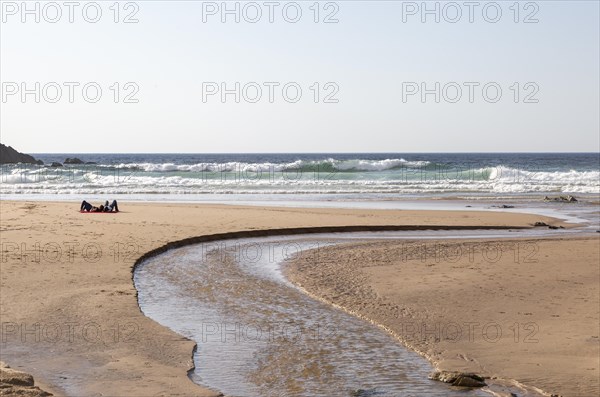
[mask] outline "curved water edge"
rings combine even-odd
[[[481,390],[493,396],[504,397],[509,396],[520,396],[514,392],[519,391],[526,394],[522,396],[551,396],[551,394],[533,386],[523,384],[514,379],[508,379],[495,377],[492,379],[486,379],[488,386],[481,389]],[[328,304],[337,309],[343,311],[364,321],[382,329],[391,335],[405,347],[425,358],[430,364],[435,371],[439,370],[435,360],[429,355],[417,348],[404,338],[392,329],[369,318],[353,310],[326,300],[316,295],[311,293],[301,286],[294,285],[308,296],[315,300]],[[197,345],[194,349],[195,354]]]
[[[329,236],[318,236],[322,239],[334,237],[339,240],[339,235],[330,235],[334,233],[341,233],[345,235],[349,232],[411,231],[419,234],[429,231],[467,231],[478,230],[478,236],[461,235],[455,236],[460,238],[485,237],[493,238],[506,237],[515,237],[514,233],[508,236],[497,233],[500,231],[507,231],[513,229],[532,229],[528,236],[538,236],[548,234],[548,231],[526,227],[491,227],[481,236],[482,228],[461,226],[457,227],[431,226],[405,226],[386,225],[382,226],[347,226],[304,228],[297,228],[262,230],[252,230],[201,236],[190,238],[169,243],[145,254],[134,264],[132,277],[136,288],[136,296],[141,309],[138,285],[137,286],[135,278],[136,271],[140,265],[149,259],[175,248],[180,248],[200,243],[230,240],[240,240],[259,237],[288,236],[296,236],[297,239],[312,235],[325,233]],[[512,383],[519,390],[528,390],[527,395],[537,395],[536,391],[517,384],[510,380],[502,381],[506,384]],[[192,379],[201,384],[207,385],[195,377],[194,367],[188,373]],[[418,238],[427,236],[417,236],[412,232],[411,235],[403,238]],[[441,395],[447,395],[449,389],[443,384],[445,391]],[[450,237],[436,235],[429,238],[445,238]],[[386,330],[388,336],[393,335],[390,330]],[[195,355],[198,345],[195,346],[193,354]],[[153,317],[149,316],[164,325],[162,322]],[[363,235],[361,239],[370,239]],[[384,236],[371,237],[379,239]],[[356,313],[350,313],[356,318]],[[395,335],[397,340],[401,340]]]

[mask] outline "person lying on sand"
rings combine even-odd
[[[119,212],[117,201],[114,199],[110,205],[108,199],[104,205],[100,205],[99,207],[94,206],[87,202],[88,201],[83,200],[80,207],[80,212]]]

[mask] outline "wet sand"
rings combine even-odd
[[[561,222],[543,216],[496,212],[426,211],[272,208],[188,204],[120,203],[120,214],[79,214],[78,203],[24,202],[2,201],[0,206],[2,251],[0,305],[2,340],[0,359],[15,369],[30,373],[43,388],[58,395],[101,395],[137,396],[158,395],[212,396],[219,392],[201,388],[190,381],[186,372],[191,368],[193,343],[145,317],[138,307],[132,279],[133,266],[140,256],[174,241],[203,235],[238,231],[327,226],[381,225],[478,226],[529,226],[538,220],[557,225]]]
[[[386,328],[404,343],[425,356],[440,370],[472,372],[509,384],[514,382],[541,390],[549,395],[582,396],[599,395],[600,351],[599,336],[600,238],[592,237],[502,240],[486,242],[479,240],[449,241],[377,242],[320,248],[318,254],[304,256],[287,266],[286,273],[291,280],[312,295]]]

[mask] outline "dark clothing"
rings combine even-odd
[[[117,202],[116,200],[113,200],[111,204],[109,206],[107,200],[106,203],[104,207],[104,212],[119,212]]]
[[[108,201],[106,201],[106,205],[98,207],[96,207],[87,202],[88,201],[83,200],[80,207],[80,211],[93,212],[119,212],[117,201],[115,200],[109,205],[108,206]]]
[[[81,204],[80,211],[88,211],[88,212],[92,210],[93,206],[84,200],[83,200]]]

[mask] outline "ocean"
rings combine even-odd
[[[352,199],[393,199],[431,197],[453,197],[486,198],[514,196],[574,195],[595,196],[600,194],[600,153],[382,153],[238,154],[100,154],[78,153],[49,154],[39,153],[32,156],[45,162],[45,166],[19,165],[2,165],[0,176],[0,192],[4,199],[35,198],[67,199],[98,195],[125,196],[138,200],[201,200],[212,195],[232,195],[250,198],[251,194],[269,197],[284,195],[288,199],[310,196]],[[50,167],[51,162],[64,162],[67,157],[81,159],[85,164]]]

